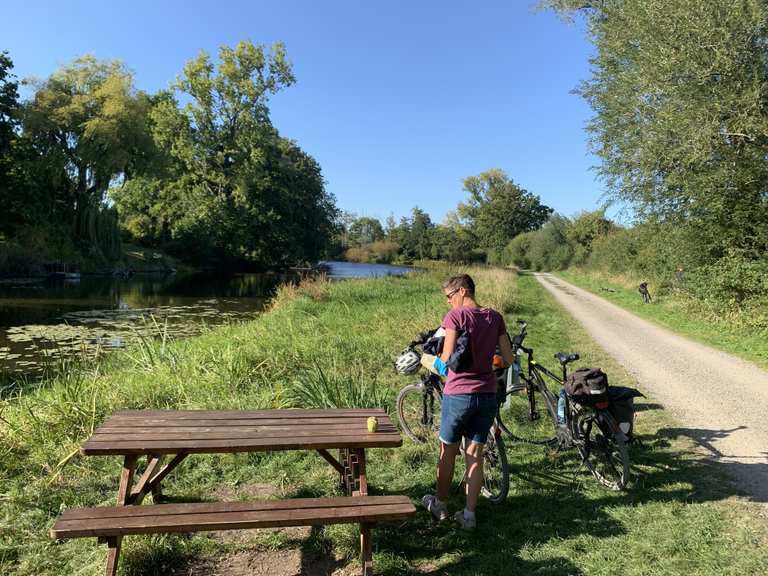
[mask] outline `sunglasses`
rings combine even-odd
[[[446,299],[449,300],[461,289],[459,288],[458,288],[446,294]]]

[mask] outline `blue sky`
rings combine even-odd
[[[137,88],[152,92],[167,86],[180,72],[185,62],[203,50],[215,55],[219,46],[248,39],[255,43],[285,42],[298,83],[272,98],[271,105],[273,123],[320,162],[330,191],[341,209],[382,219],[407,215],[416,204],[438,222],[466,198],[461,179],[491,168],[503,168],[518,184],[564,215],[597,208],[604,190],[591,168],[599,161],[588,152],[584,127],[592,113],[584,101],[570,92],[589,75],[588,59],[592,50],[582,26],[565,24],[552,13],[534,11],[535,0],[497,2],[411,1],[366,2],[293,0],[248,2],[220,1],[45,2],[29,0],[4,4],[3,13],[8,19],[0,37],[0,50],[9,50],[18,77],[45,77],[80,54],[91,53],[102,59],[122,59],[135,73]]]

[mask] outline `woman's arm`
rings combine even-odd
[[[511,343],[508,334],[504,333],[499,336],[498,345],[501,352],[502,357],[506,365],[508,366],[512,364],[514,360],[514,354],[512,350]]]
[[[451,329],[446,328],[442,352],[440,358],[443,362],[447,362],[451,355],[454,351],[456,346],[457,338],[457,330]]]

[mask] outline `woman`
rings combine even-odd
[[[437,476],[437,494],[424,496],[422,503],[436,519],[441,520],[448,518],[447,500],[462,437],[468,439],[465,453],[467,476],[465,509],[456,513],[454,517],[464,529],[473,529],[476,525],[475,511],[478,497],[483,484],[483,449],[497,410],[496,381],[493,371],[493,357],[498,345],[506,365],[512,363],[513,354],[503,318],[497,311],[479,306],[475,298],[475,283],[469,275],[463,274],[448,279],[442,286],[451,309],[440,324],[445,331],[443,350],[439,357],[424,357],[429,368],[447,377],[444,387],[439,435],[441,444]],[[459,363],[452,359],[450,368],[447,364],[456,347],[459,333],[469,334],[469,345]],[[457,372],[458,364],[463,368]]]

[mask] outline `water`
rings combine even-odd
[[[138,339],[162,336],[181,338],[198,334],[209,326],[251,319],[260,313],[279,284],[298,280],[298,274],[282,274],[274,273],[225,275],[208,273],[190,275],[152,276],[135,276],[130,279],[84,276],[78,281],[53,280],[21,285],[0,285],[0,371],[21,374],[36,374],[45,365],[64,357],[91,357],[106,350],[127,348]],[[376,264],[356,264],[344,262],[324,262],[329,278],[336,279],[401,274],[412,269]]]

